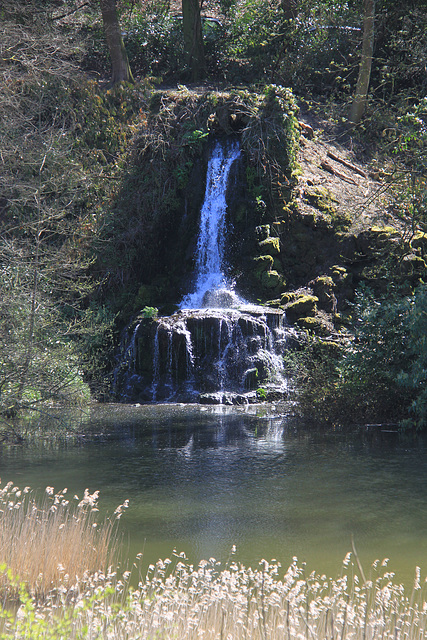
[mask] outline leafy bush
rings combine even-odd
[[[417,290],[410,304],[408,328],[409,341],[408,348],[408,359],[405,368],[399,375],[399,382],[407,392],[412,401],[410,408],[412,418],[407,419],[405,424],[409,425],[414,424],[419,428],[425,428],[427,424],[427,285],[420,285]]]
[[[405,296],[396,293],[378,300],[370,290],[361,288],[357,293],[352,312],[355,333],[344,348],[332,350],[332,345],[312,338],[299,351],[291,352],[286,355],[285,363],[290,375],[294,377],[299,393],[301,409],[305,414],[326,422],[341,421],[350,422],[373,421],[387,421],[418,428],[426,428],[427,421],[427,286],[420,283],[413,295]]]
[[[395,296],[378,301],[368,289],[361,289],[356,295],[352,313],[355,330],[353,339],[344,353],[338,366],[339,378],[339,390],[351,413],[362,419],[373,420],[390,420],[396,422],[407,414],[411,398],[399,382],[399,376],[408,364],[412,343],[412,337],[408,332],[411,310],[411,303],[409,298]]]

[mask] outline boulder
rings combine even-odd
[[[314,317],[317,310],[317,304],[319,300],[316,296],[308,294],[301,294],[296,300],[285,305],[286,318],[293,324],[298,318],[309,317]]]

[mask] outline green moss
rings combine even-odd
[[[267,271],[272,269],[274,261],[273,257],[269,255],[265,255],[263,256],[259,256],[255,258],[254,259],[255,264],[257,273],[262,273],[263,271]]]
[[[258,243],[260,248],[265,251],[270,255],[274,256],[280,254],[280,242],[278,237],[268,237]]]
[[[340,284],[344,283],[349,284],[352,280],[352,274],[348,272],[346,268],[338,265],[333,265],[330,270],[332,274],[332,278],[335,284]]]
[[[332,288],[336,285],[335,284],[333,280],[330,276],[319,276],[315,281],[316,285],[320,287],[327,288]]]
[[[309,316],[305,317],[299,318],[296,321],[296,323],[299,327],[317,335],[321,336],[325,336],[331,333],[331,328],[320,318]]]
[[[304,295],[299,295],[297,299],[293,302],[289,302],[286,306],[286,314],[288,318],[291,322],[298,318],[305,317],[311,317],[315,315],[317,308],[318,298],[319,297],[307,294],[302,294]]]
[[[352,217],[350,213],[343,211],[336,210],[336,211],[331,213],[332,221],[333,228],[337,231],[347,231],[350,227],[352,223]]]
[[[331,215],[335,215],[337,212],[337,205],[338,201],[331,193],[328,189],[319,187],[314,187],[312,188],[307,188],[304,195],[306,200],[309,204],[313,206],[323,213]]]
[[[410,254],[405,256],[401,264],[403,270],[407,275],[416,274],[422,275],[426,273],[427,269],[427,265],[423,258],[414,254]]]
[[[262,272],[261,283],[265,288],[269,289],[273,289],[284,283],[283,282],[283,277],[277,271],[273,270]]]
[[[410,242],[410,245],[413,250],[420,249],[422,253],[426,252],[427,250],[427,234],[420,231],[417,231],[414,236]]]
[[[282,305],[286,305],[291,302],[295,301],[298,297],[298,293],[294,292],[287,292],[283,293],[280,300]]]
[[[352,221],[352,217],[349,212],[343,211],[338,208],[338,201],[328,189],[320,187],[313,187],[305,189],[304,198],[308,203],[322,214],[323,224],[327,223],[336,231],[346,231],[351,225]],[[322,221],[318,219],[313,221],[318,225]]]
[[[371,234],[378,236],[382,236],[385,238],[391,238],[391,237],[395,238],[400,237],[400,232],[395,228],[391,226],[388,226],[382,227],[374,225],[370,229]]]
[[[260,225],[256,227],[255,231],[256,231],[257,238],[259,242],[264,241],[264,240],[269,238],[270,236],[270,225],[268,224],[263,224],[265,225]]]

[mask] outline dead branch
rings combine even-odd
[[[367,176],[365,172],[353,164],[338,156],[332,152],[328,150],[327,155],[327,156],[336,161],[340,163],[346,167],[350,169],[361,176],[366,178]]]
[[[356,185],[358,183],[345,174],[337,170],[329,163],[325,160],[323,160],[320,165],[322,169],[323,169],[345,181]]]

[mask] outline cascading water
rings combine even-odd
[[[165,401],[243,403],[257,400],[256,389],[261,387],[272,397],[286,394],[287,383],[283,373],[282,355],[286,340],[286,333],[283,323],[283,312],[248,304],[238,296],[226,276],[226,263],[224,254],[227,210],[226,193],[231,167],[241,154],[237,139],[223,144],[218,142],[214,145],[208,164],[205,197],[202,208],[195,260],[194,290],[183,298],[180,311],[170,316],[138,323],[130,333],[131,339],[122,352],[126,357],[126,363],[121,359],[122,391],[117,394],[125,401]],[[148,344],[150,351],[150,366],[148,370],[146,354]],[[117,379],[121,376],[115,375],[117,389]]]
[[[195,270],[195,288],[194,292],[185,296],[181,304],[181,308],[203,308],[219,306],[235,306],[230,304],[235,297],[234,293],[224,274],[224,251],[227,207],[226,198],[226,189],[231,167],[240,154],[240,147],[236,139],[226,144],[216,143],[208,163],[207,172],[205,198],[201,211],[200,226],[198,237]],[[221,296],[224,302],[229,304],[221,304]]]

